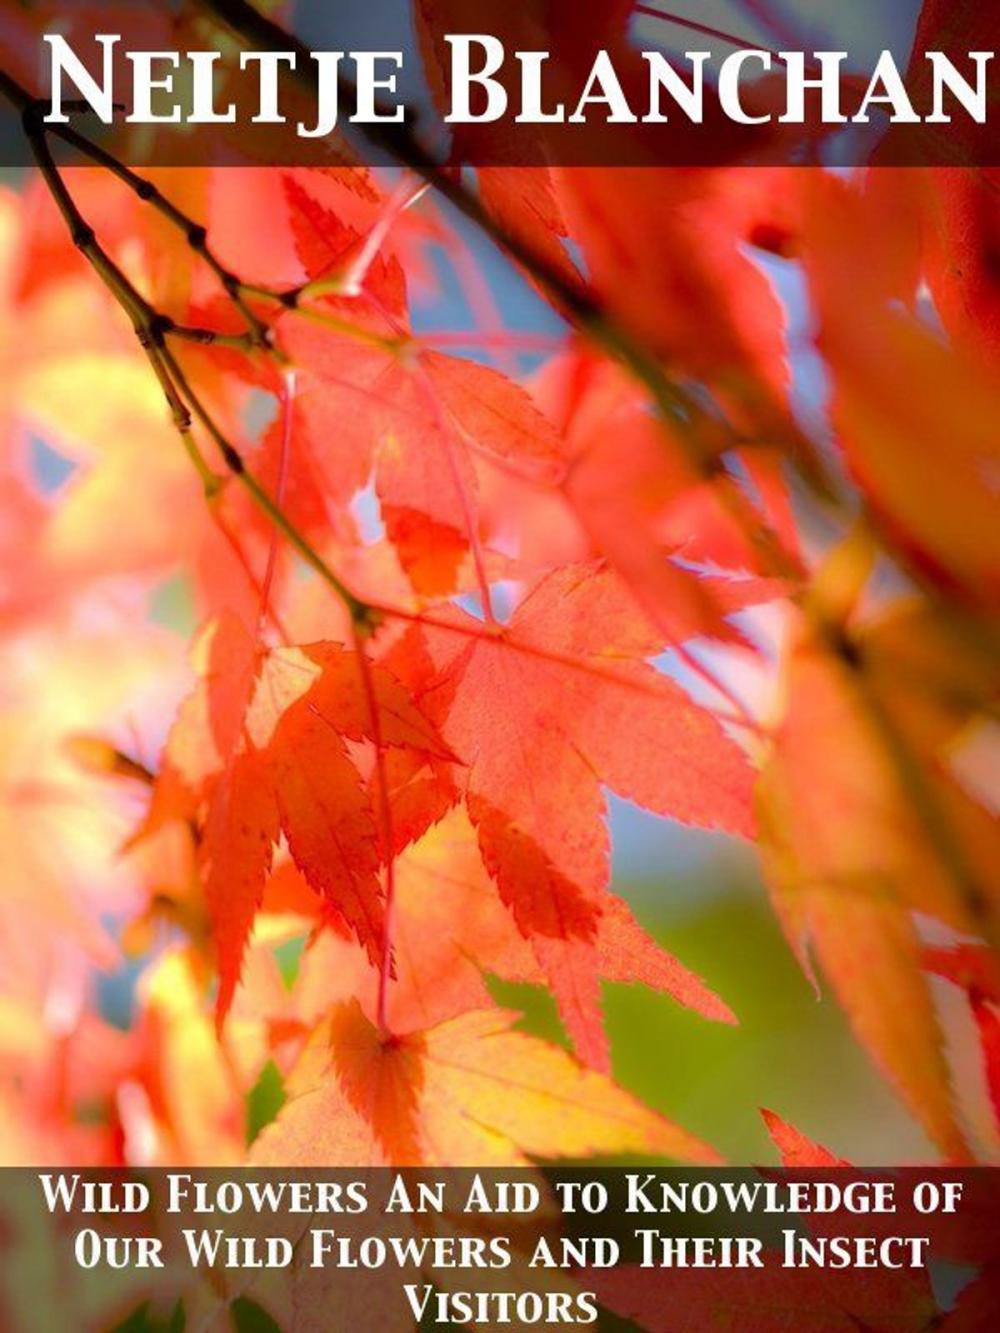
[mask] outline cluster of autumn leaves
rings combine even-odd
[[[273,1163],[499,1163],[625,1151],[710,1162],[714,1151],[615,1087],[601,1015],[601,981],[647,984],[716,1021],[735,1021],[723,1000],[650,939],[611,888],[606,791],[683,823],[757,841],[776,910],[802,965],[837,995],[862,1041],[946,1159],[963,1160],[995,1143],[988,1098],[964,1095],[983,1080],[998,1098],[997,827],[987,785],[995,744],[998,559],[994,518],[998,410],[995,174],[962,170],[630,169],[502,167],[479,172],[479,194],[494,224],[540,256],[551,280],[530,280],[562,323],[550,338],[504,327],[467,235],[404,173],[386,183],[360,168],[162,171],[156,185],[187,216],[205,222],[212,255],[241,282],[238,302],[177,226],[102,168],[62,171],[76,205],[135,291],[192,337],[166,335],[191,396],[199,473],[122,310],[76,250],[41,178],[0,199],[5,674],[0,796],[4,857],[0,1088],[4,1161],[236,1162],[248,1159],[248,1109],[277,1087],[248,1160]],[[524,1034],[490,998],[485,973],[550,988],[574,1054]],[[776,272],[799,281],[829,402],[800,410]],[[983,1056],[954,1088],[934,976],[965,996]],[[472,316],[467,331],[412,326],[413,298],[434,290],[443,264],[462,276]],[[139,970],[127,1024],[111,1022],[93,971],[119,968],[123,950]]]

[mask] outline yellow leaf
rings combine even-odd
[[[582,1067],[568,1052],[512,1029],[518,1015],[500,1009],[478,1010],[404,1038],[383,1037],[353,1001],[338,1007],[317,1030],[288,1084],[292,1097],[276,1121],[259,1137],[252,1156],[255,1164],[359,1164],[515,1166],[537,1159],[576,1158],[597,1154],[644,1153],[702,1162],[719,1160],[711,1148],[647,1108],[605,1076]]]

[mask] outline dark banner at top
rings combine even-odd
[[[130,166],[404,164],[423,170],[477,166],[810,164],[997,165],[1000,74],[987,7],[977,1],[885,0],[865,6],[861,17],[832,0],[797,0],[777,8],[728,0],[713,5],[564,0],[371,0],[367,3],[281,5],[263,0],[152,0],[142,4],[20,0],[6,5],[2,16],[0,159],[5,166],[30,165],[44,143],[60,161],[103,152]]]

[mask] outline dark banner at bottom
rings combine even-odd
[[[989,1169],[800,1170],[752,1169],[671,1170],[639,1166],[581,1170],[158,1171],[6,1170],[2,1179],[0,1324],[6,1333],[257,1331],[377,1333],[414,1328],[583,1326],[662,1333],[736,1332],[967,1333],[1000,1327],[1000,1171]]]

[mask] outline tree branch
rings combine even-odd
[[[162,388],[174,425],[201,479],[207,500],[212,501],[221,485],[195,441],[192,430],[192,413],[215,443],[227,469],[249,493],[255,503],[304,560],[337,595],[347,608],[357,632],[365,636],[382,621],[379,612],[354,595],[246,467],[242,456],[215,421],[191,385],[182,367],[166,344],[166,333],[177,331],[171,320],[154,309],[104,250],[93,229],[78,208],[52,156],[38,102],[4,72],[0,70],[0,92],[21,114],[23,129],[36,162],[73,241],[130,320],[138,340]],[[177,225],[191,225],[157,190],[156,196],[177,219]],[[125,172],[140,184],[142,180],[123,166],[115,175]],[[261,323],[268,335],[265,346],[270,346],[269,329]]]

